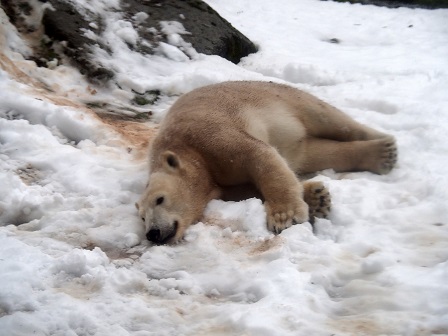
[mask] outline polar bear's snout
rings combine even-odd
[[[170,226],[169,224],[160,226],[156,225],[152,226],[146,235],[146,238],[150,241],[157,244],[163,244],[168,242],[172,239],[171,238],[175,237],[178,229],[178,221],[174,221]]]

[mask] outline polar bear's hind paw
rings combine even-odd
[[[308,204],[309,208],[309,219],[310,223],[314,222],[316,218],[328,218],[331,208],[331,196],[328,190],[322,182],[304,182],[304,201]]]

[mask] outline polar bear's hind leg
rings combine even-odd
[[[350,141],[344,142],[332,140],[316,138],[308,138],[303,141],[301,154],[303,158],[293,169],[299,174],[315,172],[326,169],[333,169],[338,172],[361,171],[369,171],[378,174],[386,174],[393,168],[397,160],[397,149],[395,140],[391,135],[386,137],[374,140],[358,141]]]

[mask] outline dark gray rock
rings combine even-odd
[[[92,80],[97,83],[106,81],[114,77],[113,72],[96,63],[90,52],[90,47],[94,42],[84,35],[84,30],[92,30],[96,33],[101,33],[100,29],[95,29],[88,25],[93,22],[99,27],[102,27],[100,18],[91,15],[88,19],[78,11],[74,6],[67,2],[54,0],[50,2],[55,10],[46,10],[42,22],[44,26],[45,33],[51,40],[64,41],[63,47],[63,51],[74,63],[80,70],[80,72]]]
[[[403,0],[399,1],[389,0],[333,0],[331,1],[342,2],[356,3],[363,4],[381,6],[392,8],[404,7],[417,8],[435,9],[442,8],[448,8],[448,0]],[[327,1],[329,0],[322,0]]]
[[[179,21],[190,34],[183,34],[182,39],[193,46],[197,52],[209,55],[217,55],[237,64],[241,58],[257,51],[255,45],[202,0],[122,0],[120,10],[122,17],[130,22],[139,35],[139,43],[128,47],[144,54],[152,54],[157,50],[160,42],[168,42],[162,31],[160,21]],[[54,10],[46,9],[43,16],[42,23],[45,34],[49,39],[44,38],[36,45],[32,59],[40,66],[46,66],[47,62],[55,58],[62,59],[64,54],[94,83],[103,83],[113,78],[115,74],[92,57],[92,46],[96,45],[110,53],[107,42],[100,38],[99,41],[93,41],[84,34],[89,30],[100,36],[104,28],[103,18],[87,10],[80,11],[70,0],[40,0],[41,3],[51,4]],[[11,22],[23,33],[37,31],[39,27],[30,26],[25,18],[34,14],[35,6],[31,0],[0,0],[0,4],[9,17]],[[148,14],[147,18],[136,23],[134,18],[136,14],[142,12]],[[150,43],[141,43],[143,40]],[[61,43],[55,44],[55,40]]]
[[[161,1],[141,0],[127,0],[122,2],[121,9],[124,18],[133,24],[135,14],[142,12],[146,13],[150,16],[134,28],[139,34],[140,39],[150,42],[152,48],[146,45],[128,46],[140,52],[152,54],[160,42],[166,42],[166,37],[162,34],[154,34],[148,31],[148,28],[154,28],[160,32],[160,21],[180,21],[189,33],[182,36],[185,41],[190,43],[198,52],[210,55],[218,55],[234,63],[238,63],[241,58],[257,51],[253,43],[238,31],[210,7],[200,0],[165,0]],[[85,75],[95,82],[103,82],[113,78],[114,73],[96,62],[91,56],[90,50],[92,45],[97,43],[84,36],[84,30],[92,30],[97,34],[101,34],[103,25],[101,18],[92,13],[81,13],[69,2],[58,0],[49,0],[55,11],[47,10],[43,18],[45,33],[52,39],[64,41],[64,53],[69,56]],[[108,50],[107,46],[99,44],[102,49]]]
[[[141,0],[128,0],[122,5],[129,19],[137,13],[142,12],[149,14],[149,18],[144,22],[144,27],[151,27],[160,28],[159,21],[178,21],[192,34],[187,35],[183,35],[184,40],[190,43],[199,53],[203,53],[209,55],[218,55],[234,63],[238,63],[241,58],[257,51],[253,43],[246,37],[238,31],[227,21],[203,1],[197,0],[165,0],[161,1]],[[143,29],[141,36],[148,40],[154,37]]]

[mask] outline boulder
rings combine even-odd
[[[78,11],[71,3],[62,1],[54,0],[50,2],[54,10],[45,10],[42,21],[45,33],[51,40],[64,41],[63,46],[63,53],[79,68],[80,72],[96,83],[104,82],[114,77],[114,73],[110,70],[97,63],[92,57],[90,51],[90,47],[94,42],[85,36],[84,30],[96,30],[96,33],[101,33],[100,29],[95,27],[101,27],[100,17],[93,17],[87,18]],[[106,46],[101,47],[106,48]]]
[[[146,13],[145,18],[134,29],[139,33],[139,39],[150,43],[140,44],[135,47],[139,52],[150,54],[156,50],[160,42],[168,42],[163,33],[155,34],[150,32],[155,30],[161,32],[161,21],[177,21],[183,24],[188,34],[181,35],[185,41],[191,43],[197,52],[209,55],[218,55],[234,63],[238,63],[241,58],[257,51],[255,45],[246,37],[238,31],[207,4],[199,0],[165,0],[161,1],[141,0],[127,0],[122,2],[120,10],[123,18],[134,24],[136,14]],[[112,78],[115,74],[110,70],[95,62],[90,53],[90,48],[95,42],[84,35],[85,30],[92,30],[97,34],[101,34],[103,25],[102,18],[92,13],[81,13],[70,1],[49,0],[54,10],[46,10],[42,20],[46,35],[53,39],[64,42],[64,53],[69,56],[85,75],[95,82],[102,82]],[[99,44],[101,48],[108,50],[107,46]]]
[[[96,83],[103,83],[114,77],[114,72],[105,67],[92,57],[91,48],[96,45],[110,53],[107,42],[102,42],[101,38],[96,41],[89,38],[86,32],[91,31],[100,37],[106,24],[103,20],[104,12],[100,13],[81,7],[71,0],[43,0],[39,2],[32,0],[0,0],[2,7],[9,17],[11,22],[24,34],[41,31],[49,38],[43,38],[34,45],[34,54],[32,58],[39,66],[47,66],[54,59],[60,58],[60,51],[64,54],[92,81]],[[202,0],[128,0],[122,1],[119,8],[111,9],[115,15],[118,11],[123,20],[127,20],[138,34],[138,44],[128,46],[143,54],[154,54],[158,49],[161,42],[169,43],[163,28],[163,23],[175,21],[180,22],[187,33],[182,35],[183,40],[191,45],[197,52],[209,55],[217,55],[237,64],[241,58],[257,51],[255,45]],[[64,42],[55,46],[54,41]],[[37,22],[35,18],[41,17],[42,21]],[[91,2],[90,6],[96,6],[95,2]],[[144,20],[135,20],[140,16]]]
[[[399,1],[389,0],[332,0],[338,2],[344,2],[365,4],[372,5],[389,7],[390,8],[406,7],[415,8],[437,9],[440,8],[448,8],[448,0],[403,0]],[[324,0],[322,1],[328,1]]]

